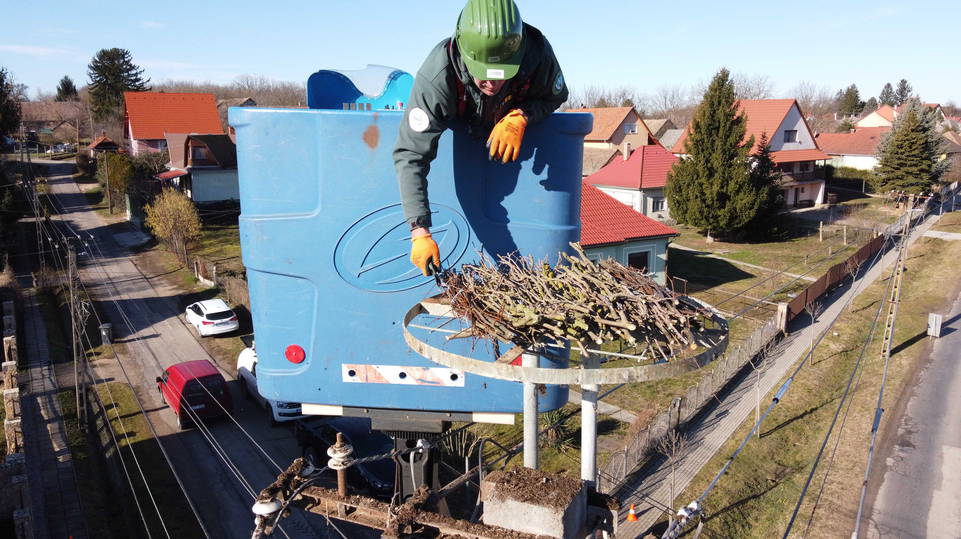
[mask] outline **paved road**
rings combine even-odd
[[[679,457],[676,474],[676,493],[682,492],[699,472],[745,420],[753,420],[755,409],[755,377],[751,375],[741,379],[725,394],[717,396],[721,400],[688,427],[689,449]],[[882,274],[896,259],[897,251],[893,249],[887,252],[879,263],[868,269],[861,279],[863,283],[854,290],[846,288],[836,290],[825,300],[825,309],[814,326],[807,324],[802,316],[790,326],[791,336],[780,343],[777,349],[769,355],[767,367],[762,370],[760,388],[762,408],[771,402],[765,398],[806,353],[814,335],[821,332],[840,315],[849,296],[864,290]],[[656,459],[629,478],[617,493],[622,509],[618,535],[625,537],[642,537],[660,518],[666,505],[670,505],[669,466],[661,459]],[[936,219],[930,218],[924,223],[916,226],[911,235],[910,242],[917,241],[933,224]],[[623,522],[630,504],[635,504],[638,515],[637,522]],[[686,505],[690,500],[675,500],[674,506]]]
[[[126,225],[108,223],[87,205],[86,199],[68,175],[72,170],[72,164],[59,164],[48,171],[50,193],[54,195],[63,209],[63,219],[86,242],[82,253],[78,247],[80,275],[88,290],[105,307],[106,315],[113,324],[115,341],[124,343],[126,352],[122,363],[160,438],[211,536],[228,538],[249,537],[253,521],[250,510],[256,492],[275,480],[278,473],[299,455],[294,438],[286,427],[268,427],[265,413],[240,397],[236,383],[230,383],[235,396],[235,417],[239,424],[229,421],[212,422],[206,435],[198,429],[179,432],[173,415],[160,399],[154,380],[166,367],[182,361],[211,358],[181,319],[182,310],[176,290],[167,287],[158,279],[148,280],[133,263],[126,250],[114,242],[114,233],[126,231]],[[328,537],[328,526],[322,517],[296,511],[281,524],[289,537]],[[114,362],[96,373],[99,378],[125,380]],[[225,378],[233,380],[233,373],[225,372]]]
[[[866,536],[873,538],[961,538],[961,427],[961,414],[958,407],[958,397],[961,393],[961,296],[960,294],[944,319],[942,337],[935,342],[927,364],[921,372],[899,423],[897,435],[885,468],[880,469],[883,479],[866,526]]]

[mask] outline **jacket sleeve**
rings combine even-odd
[[[531,85],[526,99],[520,107],[525,112],[532,123],[538,122],[558,109],[568,99],[568,89],[561,70],[551,46],[545,37],[541,38],[543,49],[541,59],[531,76]]]
[[[416,221],[423,226],[431,226],[427,179],[431,163],[437,155],[438,140],[447,127],[452,115],[453,100],[451,90],[446,83],[445,72],[427,73],[423,69],[417,74],[393,154],[404,215],[407,222]]]

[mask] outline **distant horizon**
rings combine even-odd
[[[961,4],[944,0],[928,0],[909,6],[897,3],[811,1],[805,4],[805,14],[788,5],[724,6],[696,0],[682,11],[664,4],[602,4],[576,9],[543,0],[517,0],[524,21],[541,29],[551,42],[570,87],[577,93],[592,87],[615,89],[626,88],[646,96],[669,90],[688,94],[707,83],[721,67],[750,78],[765,79],[771,84],[773,98],[788,98],[797,85],[805,82],[831,94],[855,83],[865,101],[878,95],[886,82],[896,85],[904,77],[925,102],[961,104],[961,77],[953,32],[932,30],[930,20],[961,20]],[[27,96],[34,101],[38,91],[53,95],[62,76],[68,75],[79,89],[88,84],[87,65],[99,49],[116,47],[130,50],[134,64],[143,67],[152,84],[179,82],[227,84],[244,75],[261,76],[277,82],[304,84],[311,73],[321,69],[359,69],[368,64],[388,65],[414,74],[430,48],[451,34],[463,2],[423,0],[416,10],[389,10],[373,0],[337,1],[309,5],[283,0],[271,4],[275,17],[256,17],[260,4],[240,0],[226,9],[215,3],[197,4],[176,0],[163,8],[134,4],[107,13],[76,3],[7,12],[6,34],[0,39],[0,62],[17,82],[27,85]]]

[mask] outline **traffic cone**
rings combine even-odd
[[[635,510],[635,505],[631,504],[626,520],[626,521],[630,522],[634,522],[638,520],[637,517]]]

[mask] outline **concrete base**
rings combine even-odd
[[[572,538],[583,532],[587,516],[587,489],[584,481],[529,469],[523,468],[489,474],[481,484],[481,495],[484,505],[483,522],[487,525],[496,526],[517,531],[558,538]],[[542,487],[536,500],[519,499],[513,488],[509,488],[506,483],[507,476],[516,470],[523,470],[528,474],[536,474],[541,478],[526,482]],[[563,488],[553,489],[559,482],[564,482]],[[571,489],[570,481],[577,484],[575,488]]]

